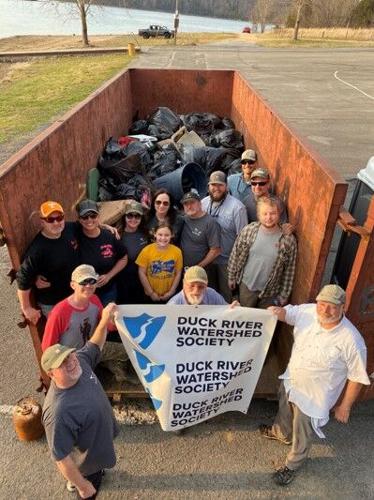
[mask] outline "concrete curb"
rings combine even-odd
[[[128,54],[128,47],[119,47],[117,48],[104,48],[76,49],[56,50],[34,51],[24,51],[0,52],[0,61],[4,62],[8,61],[19,60],[23,60],[36,57],[52,57],[66,55],[70,56],[75,55],[93,55],[112,54],[117,53]],[[140,53],[140,48],[136,46],[135,51]]]

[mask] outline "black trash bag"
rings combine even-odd
[[[140,202],[142,199],[144,192],[150,192],[151,188],[151,184],[143,177],[139,175],[134,175],[132,179],[127,183],[122,183],[117,186],[114,193],[113,198],[114,200],[129,199],[134,199]]]
[[[213,134],[214,130],[220,127],[221,123],[221,118],[213,113],[190,113],[182,116],[181,118],[188,131],[193,130],[199,135],[207,136]]]
[[[235,125],[233,121],[230,118],[224,117],[221,122],[221,128],[225,130],[228,129],[235,129]]]
[[[116,184],[127,183],[136,173],[145,174],[145,170],[142,164],[138,154],[134,154],[125,157],[118,161],[108,160],[103,162],[99,160],[98,168],[100,172],[103,177],[109,177],[113,179]]]
[[[145,171],[148,171],[151,167],[153,163],[152,156],[150,151],[147,145],[138,141],[133,141],[128,144],[123,150],[124,155],[127,156],[137,155],[139,158],[141,164]]]
[[[238,173],[242,173],[241,163],[241,159],[240,157],[236,159],[230,164],[227,174],[228,175],[236,174]]]
[[[154,164],[150,170],[149,173],[152,180],[173,171],[181,165],[178,152],[175,147],[171,143],[160,150],[155,152],[154,157]]]
[[[116,184],[113,180],[107,177],[100,177],[99,182],[98,197],[98,201],[109,201],[113,200],[114,194],[116,190],[117,185]]]
[[[138,120],[134,122],[133,123],[129,130],[129,135],[147,134],[148,128],[148,124],[147,120]]]
[[[148,134],[157,137],[160,141],[171,137],[174,132],[179,129],[181,125],[181,121],[178,115],[176,115],[173,111],[166,107],[159,107],[148,117],[148,121],[149,125],[148,130]]]
[[[204,170],[208,177],[213,171],[220,170],[226,172],[228,171],[233,160],[241,156],[240,151],[236,150],[238,149],[219,147],[220,148],[204,146],[206,147],[194,148],[187,148],[184,152],[184,157],[185,162],[194,162],[199,164]]]
[[[112,137],[110,137],[108,141],[106,143],[104,149],[103,156],[112,158],[115,157],[119,159],[123,156],[122,153],[122,149],[117,140]]]
[[[234,129],[228,129],[219,132],[211,136],[210,145],[214,147],[220,147],[233,148],[238,149],[241,153],[244,149],[244,146],[242,134],[238,131]]]

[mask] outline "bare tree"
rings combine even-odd
[[[61,9],[64,9],[64,16],[72,18],[76,18],[78,13],[80,20],[81,24],[82,42],[84,46],[89,46],[88,32],[87,19],[90,8],[93,3],[93,0],[70,0],[70,3],[65,2],[63,3],[57,0],[46,0],[46,5],[53,5],[59,15],[61,15]],[[96,6],[99,2],[96,0],[95,2]]]
[[[273,17],[276,11],[276,4],[275,0],[257,0],[250,14],[252,22],[260,26],[260,30],[262,34],[265,30],[266,25],[273,21]]]

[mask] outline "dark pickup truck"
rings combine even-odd
[[[151,37],[156,37],[173,38],[175,34],[174,30],[170,30],[170,29],[164,26],[156,25],[150,25],[149,28],[145,29],[139,29],[138,31],[138,35],[141,36],[145,39],[147,39]]]

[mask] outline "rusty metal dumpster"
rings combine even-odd
[[[244,136],[246,147],[252,147],[258,151],[260,163],[266,165],[272,173],[278,193],[287,204],[291,222],[296,224],[299,249],[297,271],[292,299],[292,303],[300,303],[314,299],[320,286],[335,226],[346,195],[347,183],[295,133],[282,120],[237,71],[129,69],[124,71],[109,81],[41,134],[0,167],[0,218],[13,267],[17,270],[26,247],[39,229],[34,222],[27,223],[31,211],[37,208],[45,199],[54,199],[63,203],[64,207],[72,207],[84,188],[87,170],[94,167],[108,137],[126,133],[135,115],[142,119],[158,106],[167,106],[179,113],[208,111],[231,118]],[[269,396],[276,392],[277,377],[289,358],[291,339],[290,334],[278,333],[273,341],[276,356],[272,356],[273,361],[265,365],[257,390],[257,395]],[[364,333],[369,349],[369,374],[374,370],[374,343],[371,335]],[[38,363],[40,359],[40,334],[35,327],[30,327]]]

